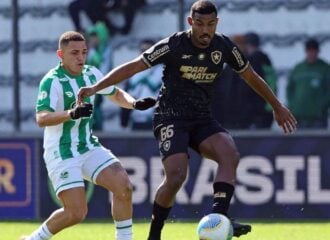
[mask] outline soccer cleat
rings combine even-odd
[[[250,232],[251,230],[251,225],[246,224],[242,224],[235,221],[236,220],[231,219],[231,221],[233,228],[233,236],[237,237],[241,237],[239,236],[244,235]]]
[[[160,237],[158,238],[151,237],[149,236],[147,240],[160,240]]]

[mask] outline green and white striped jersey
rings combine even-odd
[[[36,108],[36,112],[45,111],[55,112],[69,110],[75,106],[78,90],[82,87],[91,85],[102,78],[103,74],[95,67],[89,65],[85,65],[82,74],[79,76],[72,76],[59,64],[58,66],[48,72],[43,78],[40,83]],[[61,157],[62,159],[66,159],[80,155],[95,147],[100,146],[100,144],[97,137],[92,134],[93,118],[92,116],[88,118],[82,118],[75,120],[70,120],[54,126],[46,126],[44,132],[44,149],[55,158]],[[112,86],[103,90],[98,94],[106,94],[110,95],[116,93],[116,87]],[[85,99],[85,102],[92,103],[94,102],[94,95]]]

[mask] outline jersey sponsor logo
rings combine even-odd
[[[68,91],[64,93],[70,98],[73,97],[73,93]]]
[[[208,67],[196,66],[183,66],[185,65],[181,66],[180,70],[182,73],[181,77],[186,79],[195,81],[196,82],[213,82],[216,77],[217,77],[217,73],[207,73]]]
[[[170,51],[170,49],[168,45],[166,45],[161,48],[154,51],[154,52],[147,56],[147,59],[151,62],[155,61],[156,60],[163,55]]]
[[[47,98],[48,94],[46,91],[41,91],[38,97],[39,100],[43,100]]]
[[[218,51],[213,51],[211,54],[211,60],[214,62],[212,63],[219,64],[222,58],[222,52]]]
[[[70,80],[68,79],[69,77],[65,78],[60,78],[59,81],[62,82],[66,82]]]
[[[183,54],[181,58],[184,59],[190,59],[192,56],[193,55],[189,55]]]
[[[234,47],[232,51],[233,54],[237,62],[239,67],[240,67],[244,66],[244,62],[241,54],[237,48],[238,47]]]

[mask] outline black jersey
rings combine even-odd
[[[244,71],[248,67],[248,62],[245,57],[234,43],[226,36],[217,33],[212,40],[209,47],[204,49],[195,47],[192,43],[190,36],[191,32],[190,31],[179,32],[157,43],[141,55],[143,61],[150,67],[159,64],[164,64],[163,83],[159,95],[158,104],[155,110],[155,119],[163,120],[170,119],[203,119],[211,116],[211,100],[213,95],[215,82],[218,80],[223,68],[225,62],[231,66],[235,71],[240,72]]]

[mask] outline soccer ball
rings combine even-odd
[[[233,228],[231,223],[229,219],[224,215],[215,213],[211,213],[203,217],[199,222],[197,229],[197,233],[199,237],[200,240],[231,240],[233,236]]]

